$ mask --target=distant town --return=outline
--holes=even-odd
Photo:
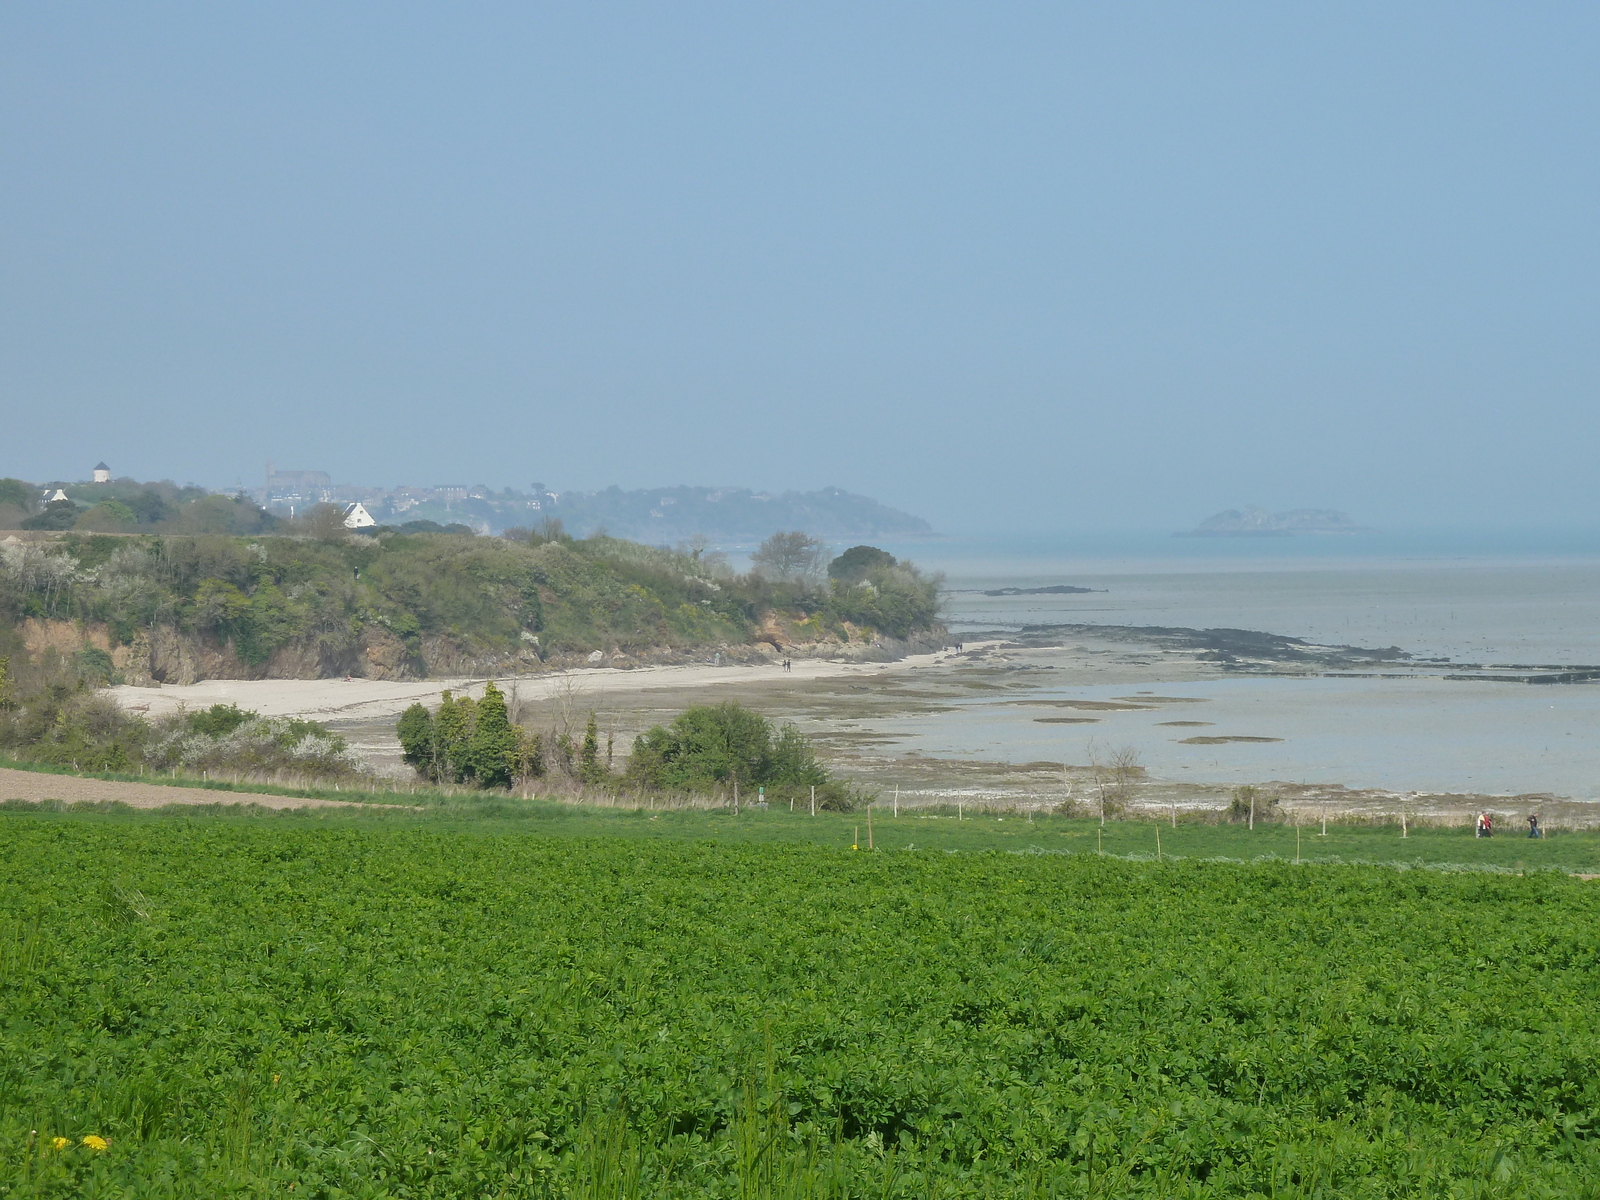
[[[347,527],[437,527],[493,536],[515,528],[542,528],[553,521],[580,538],[598,531],[651,544],[672,544],[699,536],[729,547],[753,546],[778,529],[802,529],[828,539],[915,539],[935,534],[927,520],[833,486],[807,492],[770,493],[743,488],[688,486],[630,490],[557,491],[535,481],[526,491],[460,483],[380,487],[338,482],[326,470],[281,468],[269,462],[260,487],[219,490],[169,483],[143,483],[115,474],[108,462],[100,461],[81,479],[32,484],[10,479],[0,491],[0,528],[129,530],[171,523],[177,511],[207,497],[222,497],[272,518],[293,520],[324,504],[340,507]],[[218,528],[247,532],[239,513],[230,513]]]
[[[703,535],[725,541],[758,541],[779,528],[804,528],[824,537],[916,538],[934,534],[929,522],[871,499],[836,488],[774,494],[748,489],[680,486],[630,490],[614,487],[597,492],[557,491],[535,481],[527,491],[454,483],[384,488],[335,483],[326,471],[281,469],[270,464],[257,502],[275,515],[291,517],[306,506],[322,503],[357,505],[377,524],[396,525],[422,520],[466,526],[482,534],[498,533],[508,528],[536,526],[550,518],[581,537],[602,528],[617,536],[653,543]]]

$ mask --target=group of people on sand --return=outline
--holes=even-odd
[[[1477,818],[1475,833],[1477,837],[1489,837],[1494,834],[1493,816],[1488,811],[1481,811]],[[1530,813],[1527,819],[1529,827],[1529,832],[1527,836],[1531,839],[1542,839],[1544,835],[1538,813]]]

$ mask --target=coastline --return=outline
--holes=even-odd
[[[1543,709],[1544,696],[1600,702],[1600,690],[1353,672],[1351,667],[1406,663],[1385,651],[1321,647],[1261,633],[1229,638],[1223,646],[1205,631],[1076,625],[966,643],[965,651],[914,655],[888,663],[796,658],[789,673],[776,664],[598,667],[496,679],[529,724],[564,728],[592,709],[623,756],[636,735],[693,704],[733,699],[801,728],[845,777],[909,806],[973,804],[1027,808],[1091,804],[1099,786],[1095,758],[1135,746],[1143,768],[1127,799],[1130,810],[1154,817],[1225,809],[1235,786],[1260,786],[1307,819],[1410,814],[1413,819],[1460,819],[1483,807],[1507,816],[1535,805],[1565,824],[1600,817],[1600,807],[1572,788],[1542,787],[1532,768],[1509,771],[1502,786],[1474,786],[1457,760],[1478,751],[1468,745],[1439,756],[1452,737],[1448,713],[1432,730],[1434,743],[1401,759],[1373,741],[1373,727],[1422,721],[1443,702],[1518,704]],[[157,716],[177,708],[232,702],[270,716],[300,716],[327,722],[382,774],[405,778],[394,734],[395,719],[410,703],[434,704],[445,689],[481,696],[484,676],[400,682],[365,680],[214,680],[186,686],[110,689],[119,704]],[[1323,744],[1337,727],[1357,752],[1329,759]]]

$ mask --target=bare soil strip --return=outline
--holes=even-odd
[[[102,780],[76,776],[0,768],[0,800],[19,800],[34,802],[54,800],[69,803],[119,802],[135,808],[152,809],[173,805],[255,805],[275,809],[356,807],[349,802],[178,786]]]

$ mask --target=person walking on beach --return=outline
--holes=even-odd
[[[1528,836],[1531,839],[1542,839],[1543,833],[1539,823],[1539,817],[1537,813],[1530,813],[1528,820],[1530,830]]]

